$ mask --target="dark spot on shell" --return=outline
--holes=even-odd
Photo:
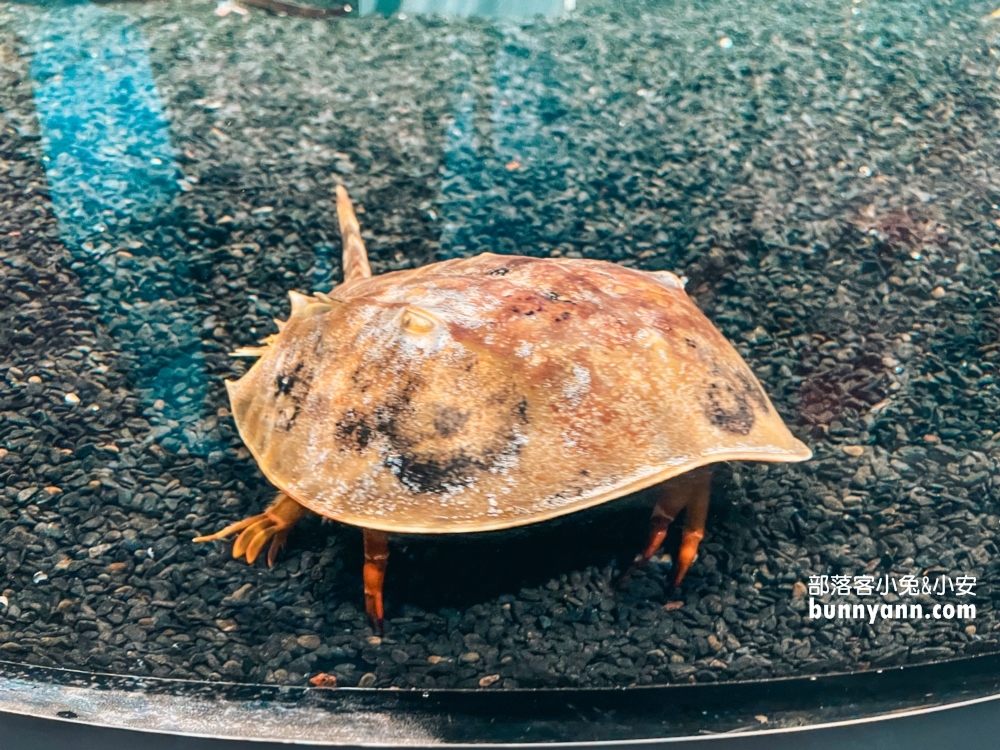
[[[342,449],[358,453],[376,450],[382,464],[412,493],[442,494],[456,487],[475,481],[478,474],[492,470],[503,456],[515,455],[520,451],[519,427],[527,422],[527,401],[509,386],[501,384],[487,389],[472,411],[464,409],[461,401],[453,404],[421,400],[436,384],[427,382],[420,372],[410,371],[387,383],[384,373],[376,363],[368,363],[356,375],[355,383],[369,381],[386,386],[383,391],[376,406],[365,408],[355,406],[344,412],[337,425],[336,434]],[[470,421],[485,416],[491,428],[483,432],[481,423],[473,435],[463,433]],[[473,357],[471,369],[475,369],[479,361]],[[447,401],[449,393],[441,391],[441,397]]]
[[[517,409],[520,420],[523,424],[527,424],[529,421],[527,414],[528,404],[527,399],[522,397],[522,398],[518,404]]]
[[[690,338],[686,338],[685,341],[688,347],[693,349],[697,349],[697,345],[695,341],[694,340]]]
[[[745,373],[737,371],[736,376],[746,396],[751,399],[758,408],[765,411],[767,410],[767,400],[760,386],[749,378]]]
[[[297,382],[299,374],[303,367],[303,363],[299,362],[291,373],[287,372],[279,374],[276,378],[276,391],[275,396],[282,395],[286,396],[290,395]]]
[[[443,458],[425,458],[409,453],[401,454],[395,466],[400,481],[412,491],[435,494],[440,494],[453,487],[464,483],[469,475],[477,470],[484,470],[489,467],[481,461],[473,458],[462,452]]]
[[[583,469],[579,472],[581,476],[585,476],[586,477],[590,476],[590,472],[585,469]]]
[[[509,273],[510,269],[506,267],[501,267],[499,268],[493,269],[487,272],[490,276],[501,276],[505,275]]]
[[[570,317],[570,312],[564,311],[554,318],[554,322],[562,322],[566,320]]]
[[[528,291],[524,291],[514,296],[510,302],[510,311],[515,315],[522,315],[530,316],[544,311],[547,300],[544,295]]]
[[[278,426],[282,426],[286,432],[291,430],[295,423],[300,412],[301,407],[298,403],[294,403],[291,415],[286,416],[286,411],[282,412],[278,421]]]
[[[303,403],[308,396],[313,378],[313,373],[311,369],[305,369],[303,361],[299,361],[291,372],[286,371],[276,376],[276,390],[274,395],[279,412],[279,416],[276,426],[290,432],[301,411]],[[286,398],[291,401],[291,408],[283,401]]]
[[[754,412],[742,390],[735,387],[733,383],[724,379],[718,379],[711,382],[705,392],[703,402],[704,413],[713,424],[728,432],[740,435],[747,435],[753,427],[755,420]]]
[[[450,437],[458,433],[469,419],[469,413],[450,406],[440,405],[437,415],[434,420],[434,428],[441,437]]]
[[[550,301],[575,305],[576,303],[570,299],[561,296],[559,293],[552,290],[541,292],[541,296]]]
[[[501,455],[520,452],[520,445],[517,441],[516,423],[526,424],[526,401],[522,398],[509,415],[508,433],[497,435],[483,445],[476,446],[468,445],[453,451],[429,450],[421,450],[409,428],[410,409],[407,404],[399,413],[399,418],[384,425],[383,432],[387,436],[395,454],[386,458],[385,463],[408,489],[417,493],[441,494],[474,478],[475,473],[488,471],[494,466]],[[441,432],[436,418],[434,428]]]
[[[337,425],[336,430],[338,437],[344,440],[349,440],[358,451],[363,451],[370,443],[375,431],[371,423],[363,416],[358,416],[354,409],[349,409],[345,414],[343,419]]]

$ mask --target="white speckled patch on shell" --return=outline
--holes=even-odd
[[[590,372],[585,366],[578,364],[574,364],[572,368],[572,377],[564,381],[563,386],[563,394],[572,409],[579,406],[585,395],[589,392],[591,379]]]

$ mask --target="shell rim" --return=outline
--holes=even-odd
[[[799,450],[762,449],[759,453],[752,450],[727,450],[700,456],[690,461],[662,469],[583,500],[572,503],[545,512],[528,514],[522,518],[468,525],[464,527],[443,529],[429,526],[403,525],[367,521],[361,523],[318,512],[275,479],[260,457],[243,435],[241,427],[234,415],[234,421],[243,443],[253,457],[256,464],[267,480],[279,491],[284,493],[308,510],[324,518],[360,528],[397,534],[418,534],[425,535],[474,533],[505,530],[547,521],[565,515],[590,508],[639,491],[710,464],[731,461],[752,461],[768,463],[796,463],[812,459],[813,451],[792,435],[792,440],[798,444]],[[233,380],[225,380],[227,391],[237,383]]]

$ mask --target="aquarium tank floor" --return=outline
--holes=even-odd
[[[998,651],[1000,394],[995,381],[1000,352],[999,25],[983,2],[693,2],[581,3],[568,15],[504,21],[407,14],[314,20],[218,10],[213,2],[171,1],[99,5],[0,4],[0,607],[0,660],[140,676],[301,685],[323,672],[343,686],[430,688],[600,687],[739,680],[872,669]],[[671,592],[668,557],[617,588],[614,582],[646,538],[649,493],[515,532],[392,540],[386,636],[375,637],[363,616],[360,531],[314,519],[295,529],[273,569],[232,560],[227,544],[194,545],[191,539],[261,510],[274,494],[235,432],[224,385],[248,367],[227,352],[259,341],[288,313],[287,290],[329,290],[339,279],[339,238],[332,190],[340,183],[352,192],[376,274],[480,252],[595,258],[686,275],[688,292],[751,364],[787,424],[816,454],[798,465],[732,464],[718,472],[706,540],[681,589]],[[975,620],[829,621],[809,618],[810,575],[975,576]],[[949,592],[900,600],[924,605],[963,601]]]

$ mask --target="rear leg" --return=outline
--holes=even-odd
[[[686,506],[686,519],[679,552],[676,573],[673,583],[674,588],[679,585],[697,556],[698,547],[704,535],[710,498],[710,488],[711,476],[710,471],[706,471],[693,484],[689,501]]]
[[[647,563],[661,548],[666,538],[670,525],[682,511],[686,509],[686,523],[672,587],[679,584],[696,556],[698,544],[703,537],[711,484],[711,467],[701,467],[660,484],[660,496],[654,508],[650,524],[650,535],[646,548],[637,556],[628,570],[621,578],[620,585],[626,583],[633,574]]]
[[[383,588],[388,558],[388,536],[385,532],[368,529],[364,529],[364,558],[363,577],[366,611],[373,628],[377,634],[381,635],[384,631],[384,617]]]

